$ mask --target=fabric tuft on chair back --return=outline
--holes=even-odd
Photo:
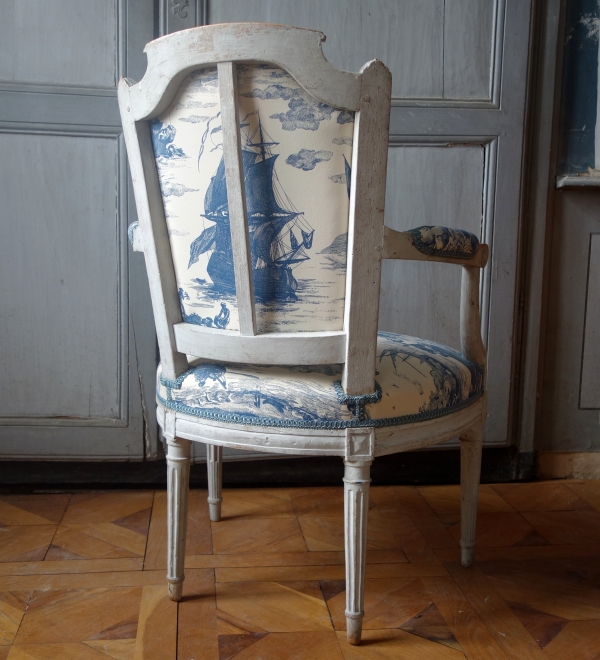
[[[237,104],[246,205],[246,219],[249,242],[257,332],[329,331],[343,329],[354,113],[329,106],[308,94],[288,72],[267,63],[259,64],[237,64]],[[196,70],[185,77],[169,107],[151,122],[152,140],[172,253],[183,321],[191,324],[234,331],[240,330],[231,237],[218,74],[216,66]]]

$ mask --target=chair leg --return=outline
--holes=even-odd
[[[367,525],[369,502],[370,470],[370,462],[355,462],[345,461],[344,489],[345,493],[344,503],[345,515],[345,555],[346,577],[346,615],[347,638],[350,643],[355,645],[361,642],[364,599],[364,587],[366,556]]]
[[[191,441],[177,438],[167,438],[168,448],[167,460],[168,472],[168,562],[167,579],[169,586],[169,595],[172,601],[181,601],[184,576],[184,564],[186,541],[191,447]]]
[[[460,544],[461,548],[461,562],[463,567],[470,567],[473,560],[476,537],[476,530],[478,499],[478,490],[480,478],[483,435],[483,426],[470,430],[461,437],[461,534]]]
[[[219,522],[221,518],[222,488],[222,446],[207,444],[207,451],[208,494],[209,512],[211,522]]]

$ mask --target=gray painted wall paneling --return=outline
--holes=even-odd
[[[585,318],[584,327],[584,339],[581,380],[580,403],[580,408],[600,409],[600,233],[590,235],[590,246]]]
[[[11,358],[4,361],[0,382],[0,416],[35,417],[120,418],[120,365],[119,298],[117,212],[115,205],[117,150],[117,138],[92,138],[39,135],[2,134],[0,138],[0,192],[5,220],[1,225],[0,258],[3,309],[0,324],[3,351]]]
[[[311,2],[282,2],[278,0],[221,0],[209,2],[209,19],[211,23],[239,21],[259,21],[291,24],[320,30],[328,36],[322,51],[335,66],[348,70],[357,70],[367,61],[379,57],[393,73],[393,96],[403,98],[438,98],[489,99],[494,2],[477,0],[364,0],[342,0],[318,4]]]
[[[596,391],[589,394],[593,403],[598,401],[597,374],[585,374],[585,383],[582,378],[582,366],[586,301],[589,324],[598,327],[598,283],[588,286],[588,275],[598,278],[598,238],[592,242],[594,263],[588,263],[591,236],[600,234],[600,220],[598,216],[598,193],[594,191],[556,191],[549,291],[547,329],[544,362],[544,387],[542,393],[541,431],[539,442],[539,450],[570,451],[600,451],[599,410],[584,410],[580,405],[580,387],[596,385]],[[598,365],[598,341],[587,349],[592,363]]]
[[[95,0],[91,2],[74,2],[70,0],[29,0],[25,2],[3,2],[0,26],[0,80],[6,81],[108,87],[114,87],[116,83],[117,49],[117,0]]]
[[[490,91],[494,20],[494,15],[497,3],[491,0],[445,0],[444,23],[444,98],[486,100],[490,99]]]
[[[156,346],[143,260],[135,259],[129,269],[126,227],[134,218],[132,196],[127,194],[127,169],[114,89],[97,89],[94,85],[113,87],[118,73],[141,78],[147,63],[142,47],[154,36],[154,4],[146,0],[101,1],[92,3],[42,3],[27,4],[27,25],[16,2],[0,28],[8,39],[18,33],[14,24],[21,25],[26,48],[31,42],[55,39],[45,56],[53,61],[11,71],[13,82],[0,83],[0,145],[5,148],[2,162],[12,164],[2,176],[3,200],[11,201],[2,258],[2,303],[12,314],[4,316],[3,339],[7,344],[3,404],[0,420],[0,452],[4,458],[105,459],[136,459],[157,454],[153,393],[156,362]]]
[[[422,225],[437,224],[465,229],[477,235],[481,236],[484,153],[482,145],[467,146],[395,146],[389,150],[387,191],[386,198],[386,225],[401,231]],[[459,312],[461,269],[447,264],[386,260],[383,266],[379,330],[387,330],[434,340],[460,349]]]

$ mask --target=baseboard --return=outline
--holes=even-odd
[[[538,475],[540,479],[600,479],[600,452],[557,452],[543,451],[538,453]]]
[[[166,484],[166,466],[164,460],[133,463],[124,463],[0,461],[0,491],[10,492],[46,489],[53,490],[119,488],[164,488]],[[343,461],[336,457],[309,457],[272,460],[232,461],[223,465],[223,483],[225,487],[287,487],[305,485],[341,485],[343,475]],[[460,479],[460,450],[410,452],[386,456],[374,460],[371,472],[373,485],[401,485],[456,484]],[[481,479],[483,483],[493,483],[535,479],[533,454],[519,454],[514,447],[484,448]],[[190,484],[198,488],[206,487],[206,467],[203,463],[191,466]]]

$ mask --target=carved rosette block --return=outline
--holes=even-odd
[[[208,498],[210,521],[215,522],[220,521],[221,517],[222,489],[222,447],[208,444],[207,447],[207,465],[208,487]]]
[[[169,586],[169,595],[172,600],[177,601],[181,600],[184,577],[184,564],[186,539],[191,447],[191,441],[167,437],[168,451],[167,457],[168,491],[168,556],[167,579]]]
[[[370,472],[370,461],[364,462],[357,462],[345,461],[344,489],[345,493],[344,503],[345,517],[345,554],[346,576],[346,620],[348,641],[352,644],[359,644],[361,640],[364,597],[364,586],[366,559],[367,525],[369,502]]]
[[[480,477],[483,436],[483,426],[468,432],[460,437],[461,451],[461,537],[460,541],[461,551],[461,563],[463,567],[470,567],[473,561],[474,551],[476,540],[476,530],[478,499],[478,492]]]

